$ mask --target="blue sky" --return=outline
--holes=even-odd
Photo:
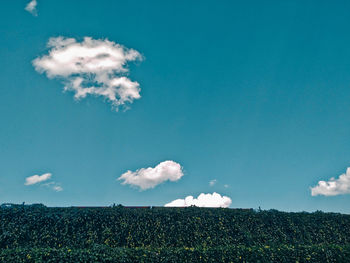
[[[163,205],[179,198],[215,192],[232,199],[231,207],[246,207],[292,211],[312,211],[319,210],[350,213],[350,191],[346,175],[339,179],[350,165],[350,23],[350,2],[310,1],[191,1],[51,1],[37,0],[36,16],[24,10],[29,1],[4,1],[0,10],[0,161],[0,202],[29,203],[42,203],[51,206],[90,205],[109,205],[113,203],[128,205]],[[85,36],[97,41],[110,41],[124,46],[127,53],[131,48],[139,53],[141,58],[126,62],[127,73],[115,73],[139,84],[140,97],[117,108],[106,97],[89,95],[78,100],[74,99],[74,91],[62,91],[73,75],[48,78],[46,70],[36,70],[33,61],[49,55],[48,40],[58,37],[83,43]],[[118,178],[129,170],[137,176],[142,176],[138,169],[153,167],[168,160],[181,165],[181,177],[143,190],[121,182]],[[319,181],[328,181],[333,177],[340,189],[331,193],[312,196],[310,187],[315,187]],[[51,173],[51,177],[40,183],[26,185],[26,177]],[[61,187],[63,191],[54,191],[54,186]]]

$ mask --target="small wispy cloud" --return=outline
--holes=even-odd
[[[136,99],[141,98],[139,84],[138,82],[132,81],[127,77],[128,69],[126,66],[128,62],[142,59],[141,54],[133,49],[128,49],[121,45],[106,39],[93,39],[90,37],[86,37],[80,42],[73,38],[55,37],[49,39],[48,43],[49,53],[32,61],[36,70],[41,73],[46,73],[48,78],[58,78],[63,81],[65,91],[70,91],[74,93],[74,98],[78,100],[84,98],[89,95],[102,97],[111,103],[114,109],[118,110],[119,106],[124,106],[126,109],[126,103],[131,103]]]
[[[225,183],[224,188],[228,188],[229,186],[230,185],[226,184]]]
[[[50,179],[52,175],[51,173],[46,173],[40,176],[38,175],[34,175],[26,178],[25,183],[25,185],[31,185],[36,184],[42,182],[43,182]]]
[[[232,202],[231,198],[230,198],[226,196],[222,196],[215,192],[212,194],[208,193],[208,194],[201,193],[196,199],[192,196],[188,196],[184,199],[177,199],[167,204],[165,204],[165,207],[186,207],[194,205],[194,206],[201,207],[220,207],[224,208],[229,207]]]
[[[63,188],[61,186],[55,185],[57,186],[53,186],[53,190],[55,190],[57,192],[63,191]]]
[[[328,181],[319,181],[318,183],[315,187],[311,187],[311,195],[314,196],[320,195],[329,196],[334,196],[344,194],[350,194],[350,167],[346,169],[346,173],[339,176],[339,178],[335,179],[334,177],[330,178]]]
[[[53,181],[50,181],[52,177],[52,174],[50,173],[46,173],[40,176],[38,175],[34,175],[26,178],[25,181],[25,185],[28,186],[36,184],[41,184],[39,185],[47,187],[57,192],[63,191],[63,189],[60,185],[60,184]],[[45,182],[47,183],[42,183]]]
[[[138,187],[142,190],[153,188],[158,185],[166,181],[178,181],[184,175],[182,169],[181,165],[173,161],[169,160],[160,163],[156,166],[154,168],[150,167],[146,168],[142,168],[134,172],[130,171],[130,170],[120,176],[117,180],[124,180],[123,184],[129,184]]]
[[[218,180],[214,179],[210,181],[209,182],[209,186],[213,186],[218,182],[216,181]]]
[[[37,11],[36,9],[37,5],[37,1],[35,0],[30,1],[27,5],[26,4],[25,10],[31,13],[32,15],[37,16]]]

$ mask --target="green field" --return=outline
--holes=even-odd
[[[318,212],[312,213],[290,213],[273,210],[265,211],[257,211],[250,209],[216,209],[191,207],[185,208],[126,208],[121,206],[96,208],[54,208],[16,205],[12,208],[0,208],[0,262],[177,262],[343,262],[350,262],[350,215]]]

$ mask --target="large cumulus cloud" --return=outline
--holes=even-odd
[[[62,80],[64,84],[64,90],[73,91],[75,99],[79,99],[84,98],[88,95],[100,96],[111,103],[115,109],[127,103],[131,103],[136,99],[140,98],[140,92],[139,83],[135,81],[131,81],[127,76],[128,70],[126,66],[128,62],[142,59],[140,53],[132,49],[128,49],[121,45],[106,39],[93,39],[90,37],[86,37],[80,42],[73,38],[56,37],[49,39],[48,43],[49,53],[32,61],[36,70],[41,73],[45,73],[50,78],[58,78]]]
[[[181,165],[173,161],[169,160],[160,163],[154,167],[143,168],[139,169],[134,172],[130,171],[130,170],[120,176],[117,180],[123,180],[123,184],[129,184],[138,187],[142,190],[147,190],[145,189],[153,188],[158,185],[166,181],[178,181],[184,175],[182,169]]]
[[[325,181],[320,180],[316,186],[311,188],[311,195],[314,196],[320,195],[329,196],[334,196],[344,194],[350,194],[350,168],[347,168],[346,173],[341,175],[337,179],[333,177],[329,179],[331,180]]]

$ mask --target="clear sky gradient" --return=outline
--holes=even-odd
[[[38,0],[36,17],[24,10],[28,0],[8,0],[0,4],[0,203],[43,203],[50,206],[91,205],[109,205],[113,203],[128,205],[163,205],[175,199],[191,195],[216,192],[232,198],[231,207],[241,207],[298,211],[313,211],[318,210],[350,213],[350,195],[324,196],[311,196],[310,188],[322,180],[328,180],[345,172],[350,163],[350,1],[210,1],[98,1]],[[90,96],[76,102],[71,92],[63,92],[62,82],[35,71],[31,61],[49,52],[46,45],[49,38],[60,36],[74,38],[80,41],[86,36],[96,39],[107,39],[136,50],[144,57],[143,61],[129,64],[129,77],[140,84],[141,98],[129,104],[130,110],[115,112],[104,98]],[[164,160],[173,160],[183,166],[184,176],[176,182],[166,182],[152,189],[141,191],[115,180],[128,170],[155,166]],[[24,185],[28,176],[52,173],[52,181],[59,183],[64,190],[58,192],[42,185]],[[215,179],[215,185],[208,183]]]

